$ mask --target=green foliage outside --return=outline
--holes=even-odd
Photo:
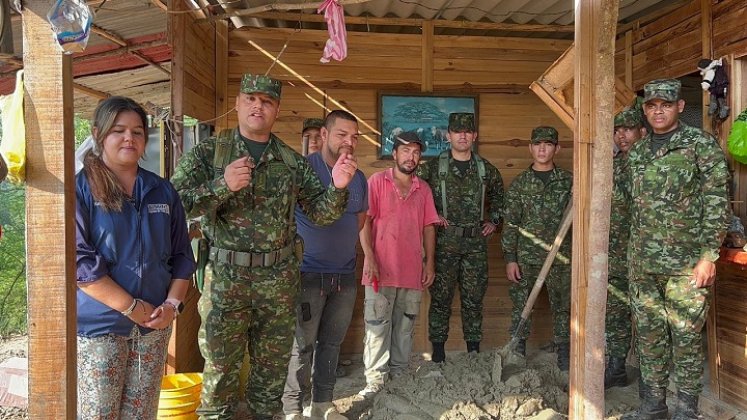
[[[25,260],[25,187],[13,185],[3,181],[0,185],[0,225],[4,231],[0,242],[0,337],[12,334],[27,332],[27,304]],[[75,115],[75,133],[76,147],[90,134],[90,121]]]

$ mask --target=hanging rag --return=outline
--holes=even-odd
[[[332,59],[339,61],[344,60],[347,56],[347,37],[345,24],[343,7],[339,4],[337,0],[325,0],[316,12],[319,13],[324,12],[325,20],[328,28],[329,38],[326,42],[322,57],[320,60],[321,63],[327,63]]]

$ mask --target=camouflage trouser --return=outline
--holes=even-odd
[[[570,339],[570,319],[571,279],[570,266],[564,265],[557,267],[553,266],[546,277],[545,284],[548,294],[553,320],[553,331],[555,343],[568,343]],[[522,278],[519,284],[511,284],[509,294],[513,304],[512,315],[512,322],[510,330],[512,336],[518,325],[527,299],[541,270],[541,266],[520,265]],[[530,329],[530,320],[528,320],[522,333],[521,338],[525,339],[529,337]]]
[[[272,267],[260,267],[250,268],[215,262],[212,278],[205,286],[198,306],[202,321],[198,336],[201,353],[205,359],[201,405],[197,412],[201,419],[229,419],[233,416],[239,393],[239,375],[247,342],[250,356],[250,373],[247,381],[246,398],[249,409],[256,416],[268,417],[279,411],[295,329],[296,314],[295,303],[299,288],[298,261],[292,256]]]
[[[607,355],[616,358],[626,358],[629,350],[632,336],[631,327],[631,315],[630,302],[628,294],[629,283],[627,276],[611,275],[610,274],[608,284],[605,327],[606,343],[606,349]]]
[[[434,282],[429,288],[431,299],[429,310],[429,338],[431,342],[444,342],[448,339],[449,322],[456,285],[458,283],[460,292],[462,324],[465,341],[481,341],[482,335],[482,319],[483,299],[487,289],[488,273],[487,252],[464,254],[447,253],[437,250],[436,257],[436,276]]]
[[[644,383],[650,387],[663,388],[668,386],[669,368],[673,364],[675,383],[680,391],[690,395],[699,395],[702,389],[701,380],[703,373],[704,354],[702,346],[701,333],[705,323],[709,302],[710,288],[697,288],[692,276],[676,276],[635,273],[631,270],[630,289],[631,306],[637,331],[636,349],[639,356],[641,375]]]

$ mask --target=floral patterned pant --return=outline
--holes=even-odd
[[[142,336],[136,325],[128,337],[112,335],[96,337],[77,337],[78,411],[78,419],[90,420],[95,419],[132,419],[145,420],[156,419],[161,381],[163,375],[168,343],[171,333],[171,327],[163,330],[156,330]]]

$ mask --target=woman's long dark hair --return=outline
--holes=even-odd
[[[107,211],[120,211],[126,195],[114,173],[106,166],[101,156],[103,149],[103,142],[113,127],[117,117],[122,111],[132,111],[137,113],[142,120],[143,128],[147,130],[147,114],[141,106],[130,98],[119,96],[112,96],[100,102],[94,112],[92,124],[92,133],[94,145],[86,154],[84,158],[84,170],[89,182],[94,199]]]

